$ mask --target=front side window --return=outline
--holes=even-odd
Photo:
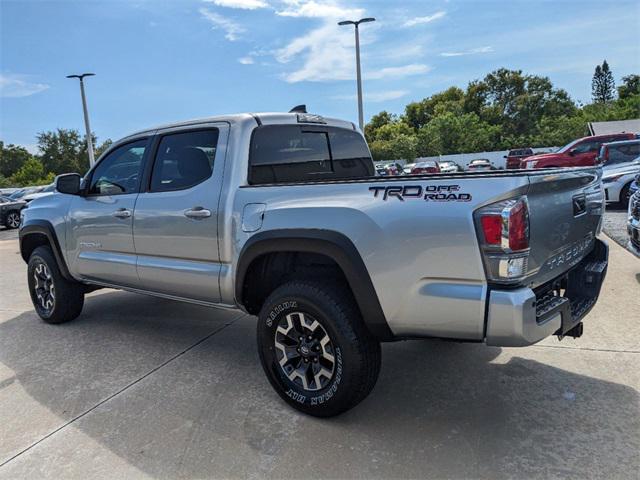
[[[97,165],[92,174],[88,193],[94,195],[112,195],[134,193],[138,191],[141,174],[142,161],[147,143],[147,139],[142,139],[119,147],[112,151]]]
[[[295,125],[269,125],[256,128],[252,137],[250,151],[250,184],[261,184],[309,181],[317,180],[353,178],[374,175],[373,163],[363,138],[354,131],[330,127],[314,127]]]
[[[213,169],[219,134],[219,129],[207,129],[166,135],[162,137],[157,151],[151,179],[151,191],[157,192],[186,189],[194,186],[211,177]]]
[[[585,153],[594,151],[598,151],[601,145],[601,142],[590,141],[586,141],[586,142],[581,143],[574,148],[574,153]]]

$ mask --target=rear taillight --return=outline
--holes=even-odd
[[[475,212],[476,224],[479,231],[479,239],[488,276],[490,280],[510,283],[521,280],[527,273],[527,269],[529,250],[529,218],[527,197],[523,195],[521,198],[503,201],[483,207]]]
[[[489,245],[501,245],[502,227],[502,217],[498,214],[485,214],[480,217],[485,242]]]

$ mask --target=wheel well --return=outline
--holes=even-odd
[[[53,248],[49,241],[48,237],[42,233],[32,233],[27,235],[21,239],[21,255],[25,262],[28,262],[30,257],[32,253],[37,247],[42,246],[48,246],[51,248]]]
[[[291,252],[273,252],[264,254],[254,259],[247,269],[242,287],[242,302],[246,310],[253,315],[258,313],[269,294],[279,286],[293,279],[305,279],[316,278],[331,282],[339,282],[344,284],[346,289],[350,289],[344,273],[338,264],[331,257],[318,253],[289,251]]]

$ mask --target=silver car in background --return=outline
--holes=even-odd
[[[607,202],[613,202],[627,205],[631,196],[630,189],[635,177],[640,171],[640,139],[634,139],[625,141],[613,142],[602,145],[597,160],[603,165],[603,185],[605,189],[605,198]]]

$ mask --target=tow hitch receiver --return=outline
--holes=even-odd
[[[570,330],[563,335],[558,335],[558,339],[561,340],[566,336],[574,338],[578,338],[582,336],[583,332],[583,322],[580,322]]]

